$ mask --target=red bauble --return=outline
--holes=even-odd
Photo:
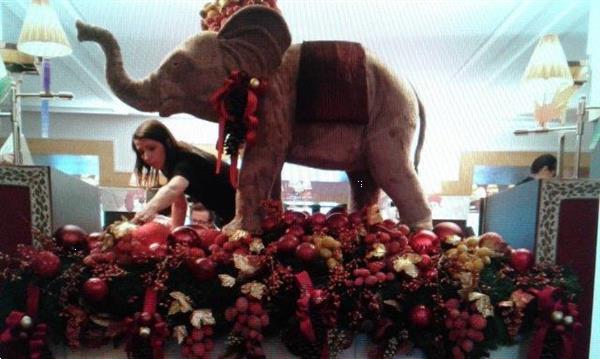
[[[197,232],[200,241],[200,245],[204,250],[208,250],[211,245],[215,243],[216,239],[221,233],[220,231],[212,229],[198,229]]]
[[[86,241],[88,237],[87,232],[77,225],[68,224],[59,228],[54,234],[58,244],[64,247],[69,248],[74,248],[83,246]]]
[[[196,279],[203,281],[211,279],[216,276],[216,265],[211,259],[207,258],[197,258],[192,261],[186,262],[188,263],[188,267]]]
[[[361,224],[363,219],[363,216],[361,212],[353,212],[348,215],[348,219],[351,224],[356,225]]]
[[[173,243],[177,243],[189,246],[196,245],[200,244],[200,239],[197,232],[193,227],[189,226],[180,226],[172,230],[168,238]]]
[[[410,310],[409,317],[410,323],[419,328],[424,328],[428,327],[431,323],[432,319],[432,314],[431,310],[424,305],[417,305]]]
[[[308,243],[304,242],[306,243],[301,243],[296,249],[296,257],[302,261],[307,262],[311,262],[315,260],[318,256],[318,252],[315,246],[311,243]]]
[[[523,248],[519,249],[511,251],[510,264],[515,270],[519,272],[524,272],[528,270],[532,267],[534,263],[534,259],[533,255],[530,250]]]
[[[305,220],[306,220],[306,215],[300,212],[299,212],[294,211],[288,210],[283,213],[283,222],[288,225],[297,224],[303,225]]]
[[[298,225],[299,224],[295,224],[291,226],[290,226],[286,232],[299,238],[303,236],[305,232],[302,226]]]
[[[108,294],[109,290],[108,286],[105,280],[96,277],[92,277],[85,282],[83,286],[83,293],[86,299],[93,302],[99,302],[105,299]]]
[[[414,251],[420,254],[429,254],[439,245],[438,238],[436,234],[428,230],[419,230],[410,240],[410,245]]]
[[[300,243],[299,239],[295,236],[291,234],[286,234],[279,239],[277,243],[277,248],[278,252],[285,253],[289,253],[293,252],[297,248]]]
[[[331,213],[327,218],[326,223],[329,228],[335,230],[339,230],[347,226],[349,221],[348,220],[347,215],[343,213]]]
[[[41,251],[34,256],[32,263],[32,269],[35,274],[43,278],[51,278],[57,275],[60,269],[61,264],[60,260],[58,256],[52,252],[48,251]]]
[[[161,259],[165,257],[167,248],[167,239],[170,233],[170,228],[162,224],[155,222],[148,222],[132,230],[131,245],[131,255],[135,260]]]
[[[309,221],[310,223],[313,227],[316,226],[320,227],[325,225],[327,219],[325,214],[321,213],[317,212],[319,213],[315,213],[310,216]]]
[[[442,240],[443,240],[447,237],[455,235],[462,237],[463,234],[460,226],[453,222],[442,222],[435,225],[433,230],[436,235]]]

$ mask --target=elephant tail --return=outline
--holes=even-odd
[[[426,116],[424,107],[417,94],[418,109],[419,113],[420,126],[419,124],[419,132],[417,144],[414,155],[414,167],[416,172],[418,173],[418,167],[420,162],[421,152],[423,145],[425,137],[426,123]]]

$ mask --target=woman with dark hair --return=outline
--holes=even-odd
[[[139,184],[148,187],[158,186],[160,172],[168,179],[168,183],[161,187],[153,198],[133,218],[133,222],[148,222],[160,211],[171,206],[171,213],[172,223],[174,227],[184,224],[187,209],[187,199],[184,195],[188,195],[193,202],[200,201],[213,211],[227,223],[235,216],[235,190],[229,182],[229,166],[224,163],[219,174],[215,174],[216,157],[210,154],[183,142],[177,141],[165,125],[156,120],[146,120],[137,128],[132,137],[132,148],[136,155],[135,171]]]

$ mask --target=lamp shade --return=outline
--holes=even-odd
[[[525,82],[542,82],[553,85],[556,88],[569,86],[573,85],[573,80],[567,60],[559,39],[557,35],[553,34],[549,34],[540,39],[531,57],[523,77]]]
[[[566,57],[557,35],[553,34],[549,34],[542,37],[539,41],[533,53],[523,76],[524,85],[535,102],[534,117],[541,126],[545,127],[547,122],[561,118],[564,110],[557,102],[557,95],[573,85],[574,83]]]
[[[27,12],[17,45],[19,51],[35,56],[50,58],[64,56],[71,54],[72,50],[69,42],[57,16],[56,12],[52,9],[47,0],[32,0]]]

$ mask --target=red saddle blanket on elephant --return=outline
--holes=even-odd
[[[343,122],[359,124],[366,124],[368,120],[368,105],[365,60],[365,52],[361,45],[357,43],[337,41],[316,41],[302,43],[297,85],[296,110],[296,121],[300,123],[323,122]]]

